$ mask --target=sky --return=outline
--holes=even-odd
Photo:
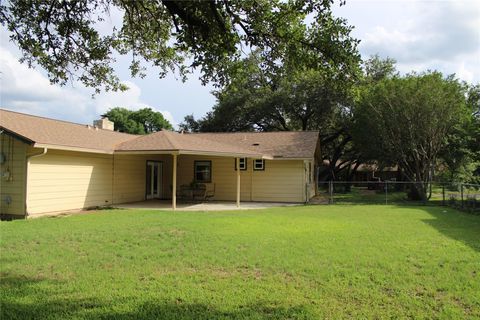
[[[347,0],[346,5],[340,7],[337,0],[334,9],[335,15],[347,19],[348,24],[355,27],[351,35],[360,40],[359,50],[364,60],[373,54],[396,59],[397,69],[404,74],[413,71],[437,70],[447,74],[455,73],[457,78],[472,83],[480,83],[480,1],[474,0],[432,1],[396,0]],[[120,106],[135,110],[146,107],[159,111],[175,126],[182,121],[185,115],[193,114],[197,118],[202,116],[214,106],[215,99],[211,92],[214,88],[210,85],[203,86],[198,79],[199,73],[190,74],[188,81],[184,82],[171,75],[159,80],[155,68],[148,69],[145,79],[130,78],[128,67],[130,60],[126,57],[119,57],[115,65],[115,69],[120,78],[130,89],[125,92],[105,92],[92,97],[93,90],[85,87],[76,82],[70,83],[65,86],[51,85],[44,70],[39,67],[32,69],[18,62],[20,53],[13,43],[9,42],[8,33],[0,26],[0,107],[20,112],[86,124],[91,123],[110,108]],[[120,19],[112,16],[112,20]]]

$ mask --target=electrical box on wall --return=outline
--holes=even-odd
[[[4,180],[9,181],[11,177],[11,174],[9,170],[8,169],[6,170],[1,172],[1,175]]]
[[[10,205],[12,201],[12,199],[10,195],[5,195],[3,198],[3,202],[4,200],[5,204]]]

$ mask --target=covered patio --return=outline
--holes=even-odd
[[[235,145],[230,145],[207,140],[188,134],[181,134],[165,131],[161,131],[150,135],[140,137],[134,140],[123,143],[118,146],[115,152],[116,163],[125,162],[128,156],[138,156],[138,162],[134,166],[140,163],[146,163],[145,190],[145,201],[137,202],[128,202],[117,207],[182,210],[230,210],[239,208],[242,195],[241,175],[243,170],[240,166],[241,162],[247,159],[259,159],[272,158],[259,152],[254,151]],[[117,172],[128,171],[133,163],[130,161],[129,165],[116,169]],[[258,208],[258,205],[248,204],[245,208]],[[185,199],[200,199],[204,202],[192,202]],[[221,203],[215,203],[209,200],[228,200]],[[211,169],[215,166],[215,172]]]
[[[264,209],[276,207],[285,207],[299,205],[294,203],[285,203],[263,202],[244,202],[240,207],[236,202],[226,201],[209,201],[207,202],[178,202],[175,209],[182,211],[218,211],[241,210]],[[153,200],[148,200],[137,202],[115,205],[115,208],[126,209],[149,210],[173,210],[171,201],[167,200],[163,200],[151,199]]]

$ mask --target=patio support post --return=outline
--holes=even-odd
[[[240,207],[240,164],[240,158],[237,157],[236,160],[237,183],[236,192],[236,206],[239,207]]]
[[[176,210],[176,199],[177,181],[177,154],[173,154],[173,162],[172,167],[173,165],[172,182],[172,209],[175,210]]]

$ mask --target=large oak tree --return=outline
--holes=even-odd
[[[320,59],[310,61],[319,65],[332,62],[339,66],[345,63],[342,45],[352,45],[342,39],[348,27],[342,19],[334,18],[330,9],[334,0],[194,0],[190,1],[172,0],[67,0],[10,0],[0,3],[0,23],[11,32],[10,38],[21,50],[23,54],[21,61],[33,65],[38,64],[46,70],[51,82],[63,84],[70,80],[78,80],[95,89],[124,89],[113,69],[116,54],[132,56],[130,68],[133,76],[142,76],[146,66],[152,65],[158,68],[159,76],[164,77],[168,71],[176,71],[183,77],[193,68],[201,68],[203,81],[213,80],[217,85],[223,85],[228,79],[229,73],[224,70],[228,64],[241,58],[243,53],[253,49],[259,49],[265,62],[261,67],[273,71],[283,60],[299,56],[310,51],[315,51]],[[107,31],[105,20],[110,21],[110,13],[115,10],[123,16],[121,25]]]

